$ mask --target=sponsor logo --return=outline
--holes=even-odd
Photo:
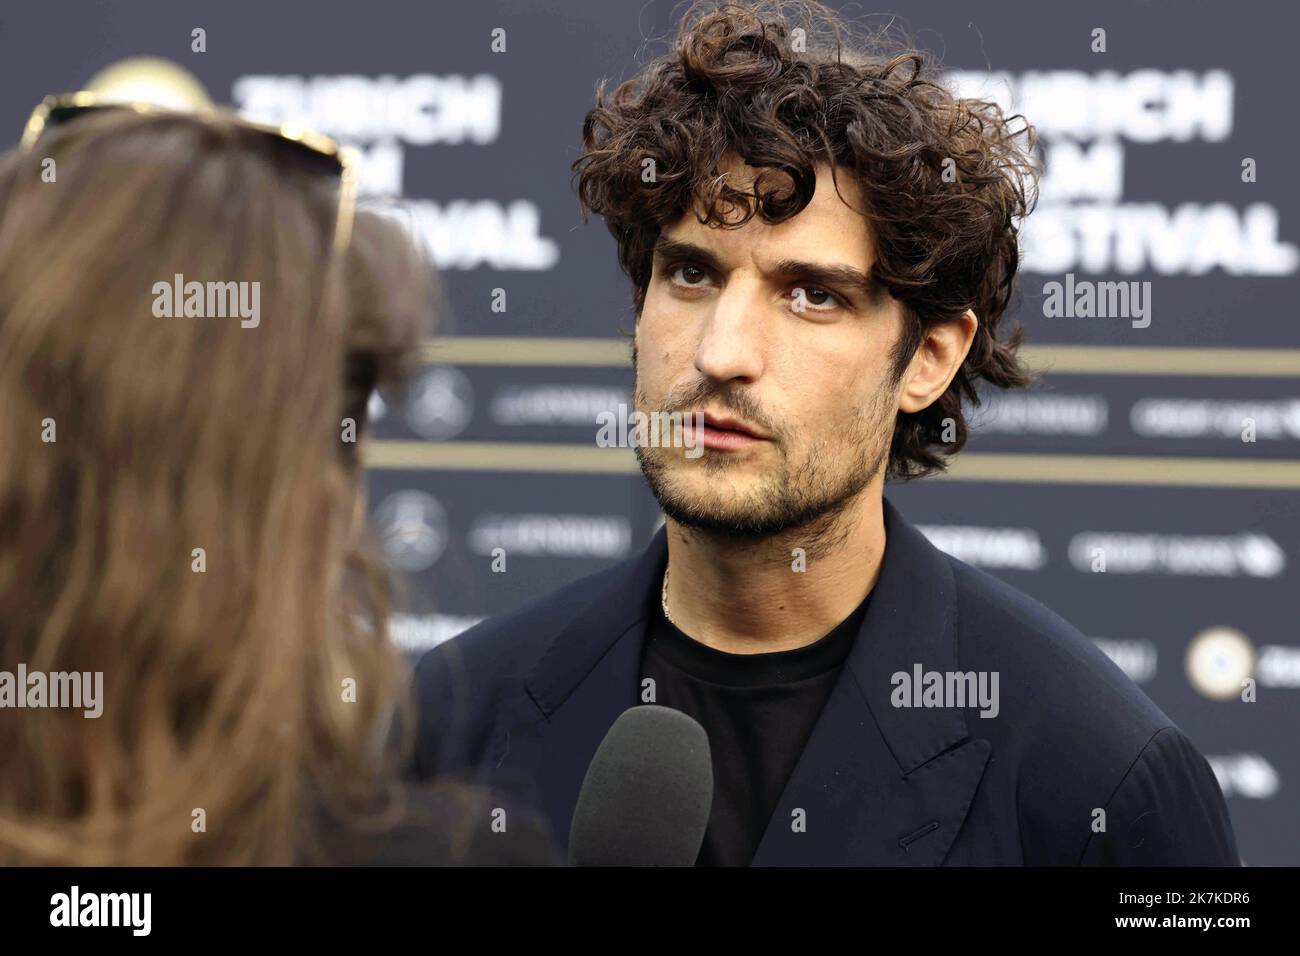
[[[407,572],[418,572],[429,568],[441,557],[448,540],[448,528],[446,512],[437,499],[426,493],[414,490],[405,490],[394,493],[383,500],[375,510],[372,523],[386,559],[392,566]]]

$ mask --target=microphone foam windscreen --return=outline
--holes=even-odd
[[[577,802],[570,831],[569,862],[575,866],[693,866],[710,816],[713,794],[713,777],[708,737],[702,726],[684,713],[664,706],[645,704],[627,709],[612,725],[591,762]]]

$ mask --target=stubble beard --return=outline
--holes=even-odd
[[[835,428],[838,434],[857,437],[858,441],[820,439],[796,460],[791,461],[790,436],[782,429],[767,429],[779,459],[772,470],[742,492],[728,476],[751,466],[728,453],[705,450],[699,458],[686,459],[680,449],[636,447],[636,454],[647,483],[665,514],[691,533],[732,541],[738,545],[770,545],[785,556],[789,545],[803,548],[808,557],[826,554],[838,547],[852,530],[844,518],[848,508],[883,468],[890,448],[884,428],[891,391],[883,387],[864,405],[859,407],[849,428]],[[724,388],[711,388],[703,383],[681,398],[670,402],[665,411],[697,409],[706,398],[751,421],[766,422],[744,393]],[[695,468],[709,479],[708,491],[690,491],[678,477],[685,468]],[[634,393],[635,407],[644,414],[650,412],[638,375]]]

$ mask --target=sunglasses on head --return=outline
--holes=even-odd
[[[35,109],[26,124],[20,144],[22,151],[30,151],[46,130],[61,126],[84,115],[111,110],[124,110],[143,115],[174,113],[225,122],[264,135],[279,146],[299,155],[306,167],[339,176],[339,201],[335,219],[334,247],[340,251],[346,250],[350,240],[357,190],[357,155],[354,149],[341,146],[330,137],[296,126],[275,126],[248,121],[230,109],[210,107],[194,110],[176,110],[146,102],[134,102],[106,99],[93,92],[83,91],[75,93],[47,96]]]

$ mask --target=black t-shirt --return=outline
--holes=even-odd
[[[654,679],[655,703],[680,710],[697,720],[708,733],[714,777],[714,798],[709,822],[696,866],[749,866],[777,803],[834,686],[855,639],[870,596],[829,634],[812,644],[792,650],[758,654],[731,654],[714,649],[689,637],[665,619],[658,601],[654,601],[641,663],[641,676]]]

